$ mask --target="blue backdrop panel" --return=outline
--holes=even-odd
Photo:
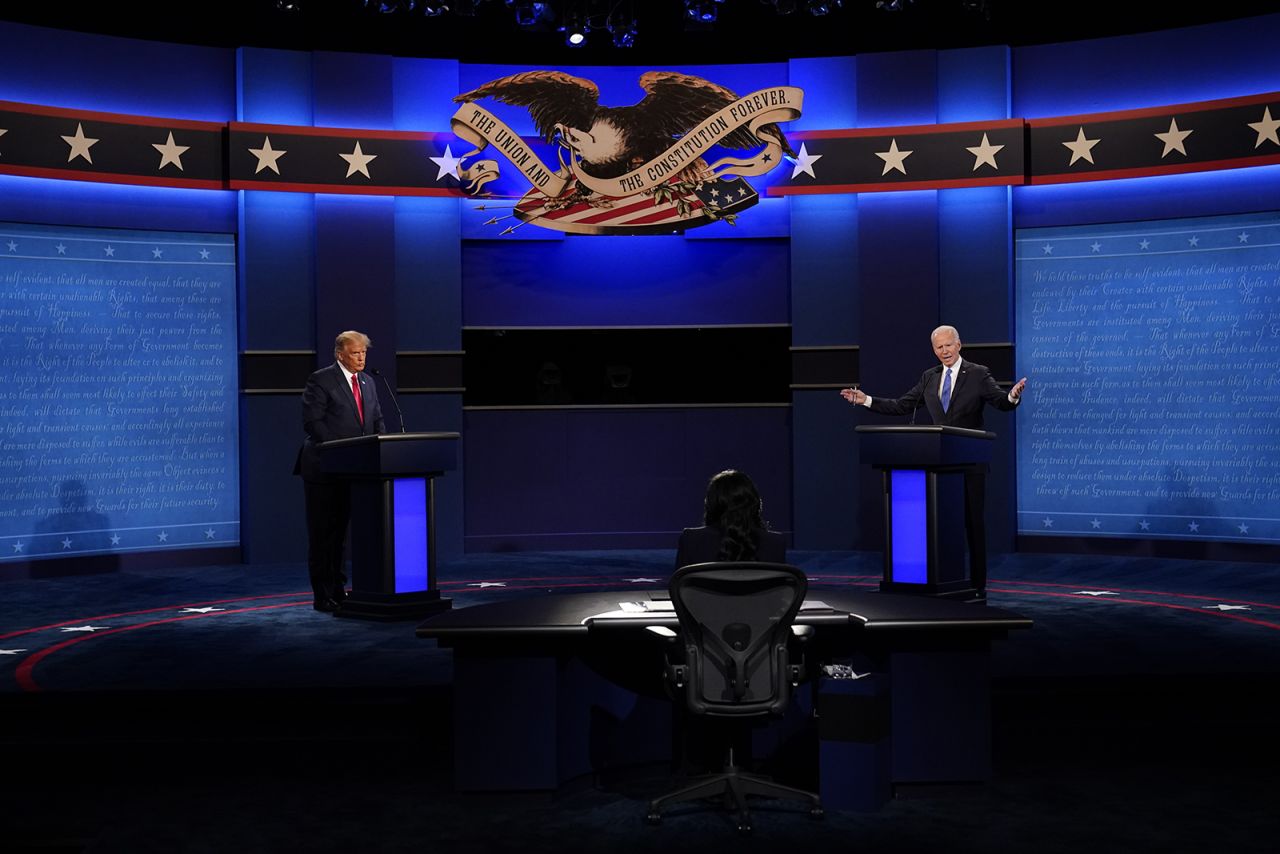
[[[572,237],[565,240],[512,243],[468,242],[463,247],[464,293],[464,326],[617,326],[787,323],[788,319],[788,248],[785,240],[715,241],[687,241],[678,236],[644,237]]]
[[[477,551],[523,548],[674,548],[681,528],[700,524],[706,483],[714,473],[731,467],[745,471],[754,479],[765,501],[765,517],[776,531],[791,531],[789,411],[784,407],[635,410],[513,410],[464,412],[466,549]]]
[[[97,553],[235,545],[239,538],[237,418],[235,245],[230,235],[147,232],[0,224],[0,384],[7,390],[0,408],[0,560]]]
[[[1280,341],[1280,214],[1269,214],[1021,231],[1017,237],[1019,371],[1034,376],[1035,390],[1018,413],[1019,532],[1030,534],[1280,542],[1280,379],[1275,372],[1274,352]]]

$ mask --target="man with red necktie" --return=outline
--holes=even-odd
[[[320,467],[317,443],[385,432],[385,426],[374,384],[363,372],[371,340],[365,334],[351,330],[337,335],[334,351],[336,363],[310,374],[302,396],[304,442],[294,471],[303,477],[307,516],[310,578],[316,610],[331,613],[338,611],[346,594],[343,556],[351,503],[350,489],[347,483],[324,473]]]

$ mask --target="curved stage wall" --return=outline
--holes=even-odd
[[[703,483],[719,468],[741,467],[760,481],[773,526],[791,531],[797,548],[875,548],[880,542],[877,475],[860,467],[850,428],[859,420],[834,392],[855,378],[872,394],[901,392],[929,365],[928,330],[943,320],[959,327],[972,354],[993,365],[1010,365],[1017,338],[1013,230],[1270,211],[1280,183],[1276,166],[1058,183],[849,191],[869,183],[840,163],[862,137],[917,138],[939,124],[997,128],[1012,118],[1029,121],[1033,162],[1037,137],[1072,115],[1125,112],[1111,121],[1143,118],[1134,112],[1196,102],[1218,102],[1280,91],[1280,78],[1265,61],[1280,30],[1280,15],[1253,20],[1111,40],[1016,49],[997,47],[795,60],[788,63],[681,68],[742,92],[785,84],[805,91],[803,116],[784,127],[791,139],[824,156],[813,171],[838,181],[836,194],[766,193],[736,228],[721,222],[674,237],[590,238],[524,229],[502,237],[471,204],[451,197],[134,186],[0,174],[0,220],[20,223],[233,234],[238,258],[238,344],[242,357],[239,433],[241,545],[250,564],[302,558],[301,489],[289,473],[300,436],[297,395],[307,367],[325,362],[334,331],[355,326],[373,335],[371,362],[406,390],[402,400],[408,428],[464,431],[464,466],[440,483],[439,543],[443,557],[471,548],[670,546],[679,528],[697,522]],[[0,100],[50,109],[159,117],[197,123],[365,129],[391,135],[445,134],[458,92],[520,68],[384,56],[168,46],[0,23]],[[407,381],[411,372],[460,352],[467,330],[510,328],[553,335],[568,326],[790,328],[794,366],[823,348],[853,356],[833,369],[793,375],[789,406],[750,400],[641,409],[467,407],[457,383]],[[989,491],[993,545],[1012,549],[1015,532],[1015,419],[996,413],[988,425],[1000,434]],[[604,104],[633,103],[641,69],[564,69],[599,82]],[[707,372],[707,388],[736,366],[731,356]],[[506,117],[523,136],[533,129],[516,111]],[[0,135],[0,165],[11,149]]]

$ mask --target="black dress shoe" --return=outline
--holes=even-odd
[[[316,611],[331,613],[337,612],[342,607],[338,602],[330,598],[316,599],[313,606]]]

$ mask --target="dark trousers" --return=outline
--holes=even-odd
[[[340,601],[345,595],[344,549],[351,508],[351,496],[349,484],[342,482],[326,482],[304,481],[309,552],[308,556],[310,580],[314,595],[317,601],[328,598]]]
[[[972,586],[980,593],[984,593],[987,576],[985,524],[985,473],[967,473],[965,477],[965,523],[969,557],[969,575]]]

